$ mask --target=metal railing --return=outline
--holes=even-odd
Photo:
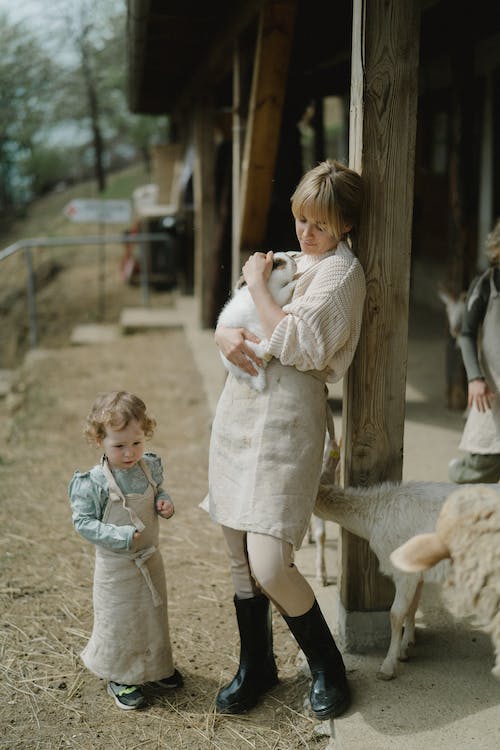
[[[36,303],[36,294],[35,275],[33,267],[33,250],[50,247],[81,245],[100,245],[104,247],[108,244],[139,244],[140,250],[140,255],[139,259],[142,296],[144,306],[149,306],[149,278],[148,259],[146,248],[146,242],[161,242],[169,239],[169,235],[165,233],[143,233],[145,234],[80,236],[70,237],[53,237],[31,238],[18,241],[0,251],[0,262],[18,252],[23,252],[26,265],[27,277],[26,283],[28,308],[30,327],[30,344],[32,348],[38,347],[38,329]]]

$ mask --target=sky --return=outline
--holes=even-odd
[[[25,20],[29,21],[35,17],[40,15],[39,11],[40,7],[40,0],[25,0],[22,2],[15,2],[15,0],[0,0],[0,10],[6,12],[10,20],[15,22]]]

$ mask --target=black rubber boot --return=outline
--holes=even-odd
[[[277,670],[273,654],[271,609],[269,600],[263,594],[249,599],[238,599],[235,595],[234,600],[240,637],[240,659],[239,668],[233,680],[219,691],[216,700],[216,709],[218,713],[233,714],[245,713],[257,704],[261,696],[278,683]]]
[[[342,657],[316,600],[312,608],[303,615],[296,617],[283,616],[291,632],[305,655],[309,665],[312,677],[310,701],[312,711],[317,718],[324,719],[340,716],[350,706],[350,693]]]

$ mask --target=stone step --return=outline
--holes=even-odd
[[[121,336],[121,329],[119,325],[113,324],[87,324],[76,326],[73,330],[70,339],[71,345],[81,345],[99,343],[107,343],[118,340]]]
[[[176,308],[150,308],[139,307],[135,308],[123,308],[120,318],[120,324],[122,332],[126,334],[147,330],[157,330],[173,328],[183,328],[183,322],[182,316]]]

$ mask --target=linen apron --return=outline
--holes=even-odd
[[[104,511],[103,522],[118,525],[133,525],[142,534],[134,542],[131,550],[116,552],[97,545],[96,550],[93,592],[94,622],[91,638],[80,655],[86,667],[99,677],[122,684],[136,685],[170,676],[174,670],[169,633],[166,584],[162,558],[158,549],[159,525],[154,501],[156,485],[145,462],[139,463],[149,482],[147,490],[143,494],[133,493],[124,495],[118,486],[105,458],[101,464],[109,486],[109,501]]]
[[[201,506],[209,511],[211,518],[218,523],[236,529],[267,534],[287,541],[299,550],[308,527],[318,488],[322,465],[326,423],[331,414],[327,401],[326,376],[316,371],[301,372],[273,358],[266,369],[267,388],[260,393],[229,374],[217,406],[212,428],[209,459],[209,492]]]
[[[459,448],[468,452],[478,454],[500,454],[500,292],[496,289],[493,278],[493,269],[491,269],[490,278],[490,294],[488,304],[482,326],[482,335],[480,353],[481,365],[486,379],[491,389],[495,394],[491,409],[482,413],[472,406],[466,423]]]

